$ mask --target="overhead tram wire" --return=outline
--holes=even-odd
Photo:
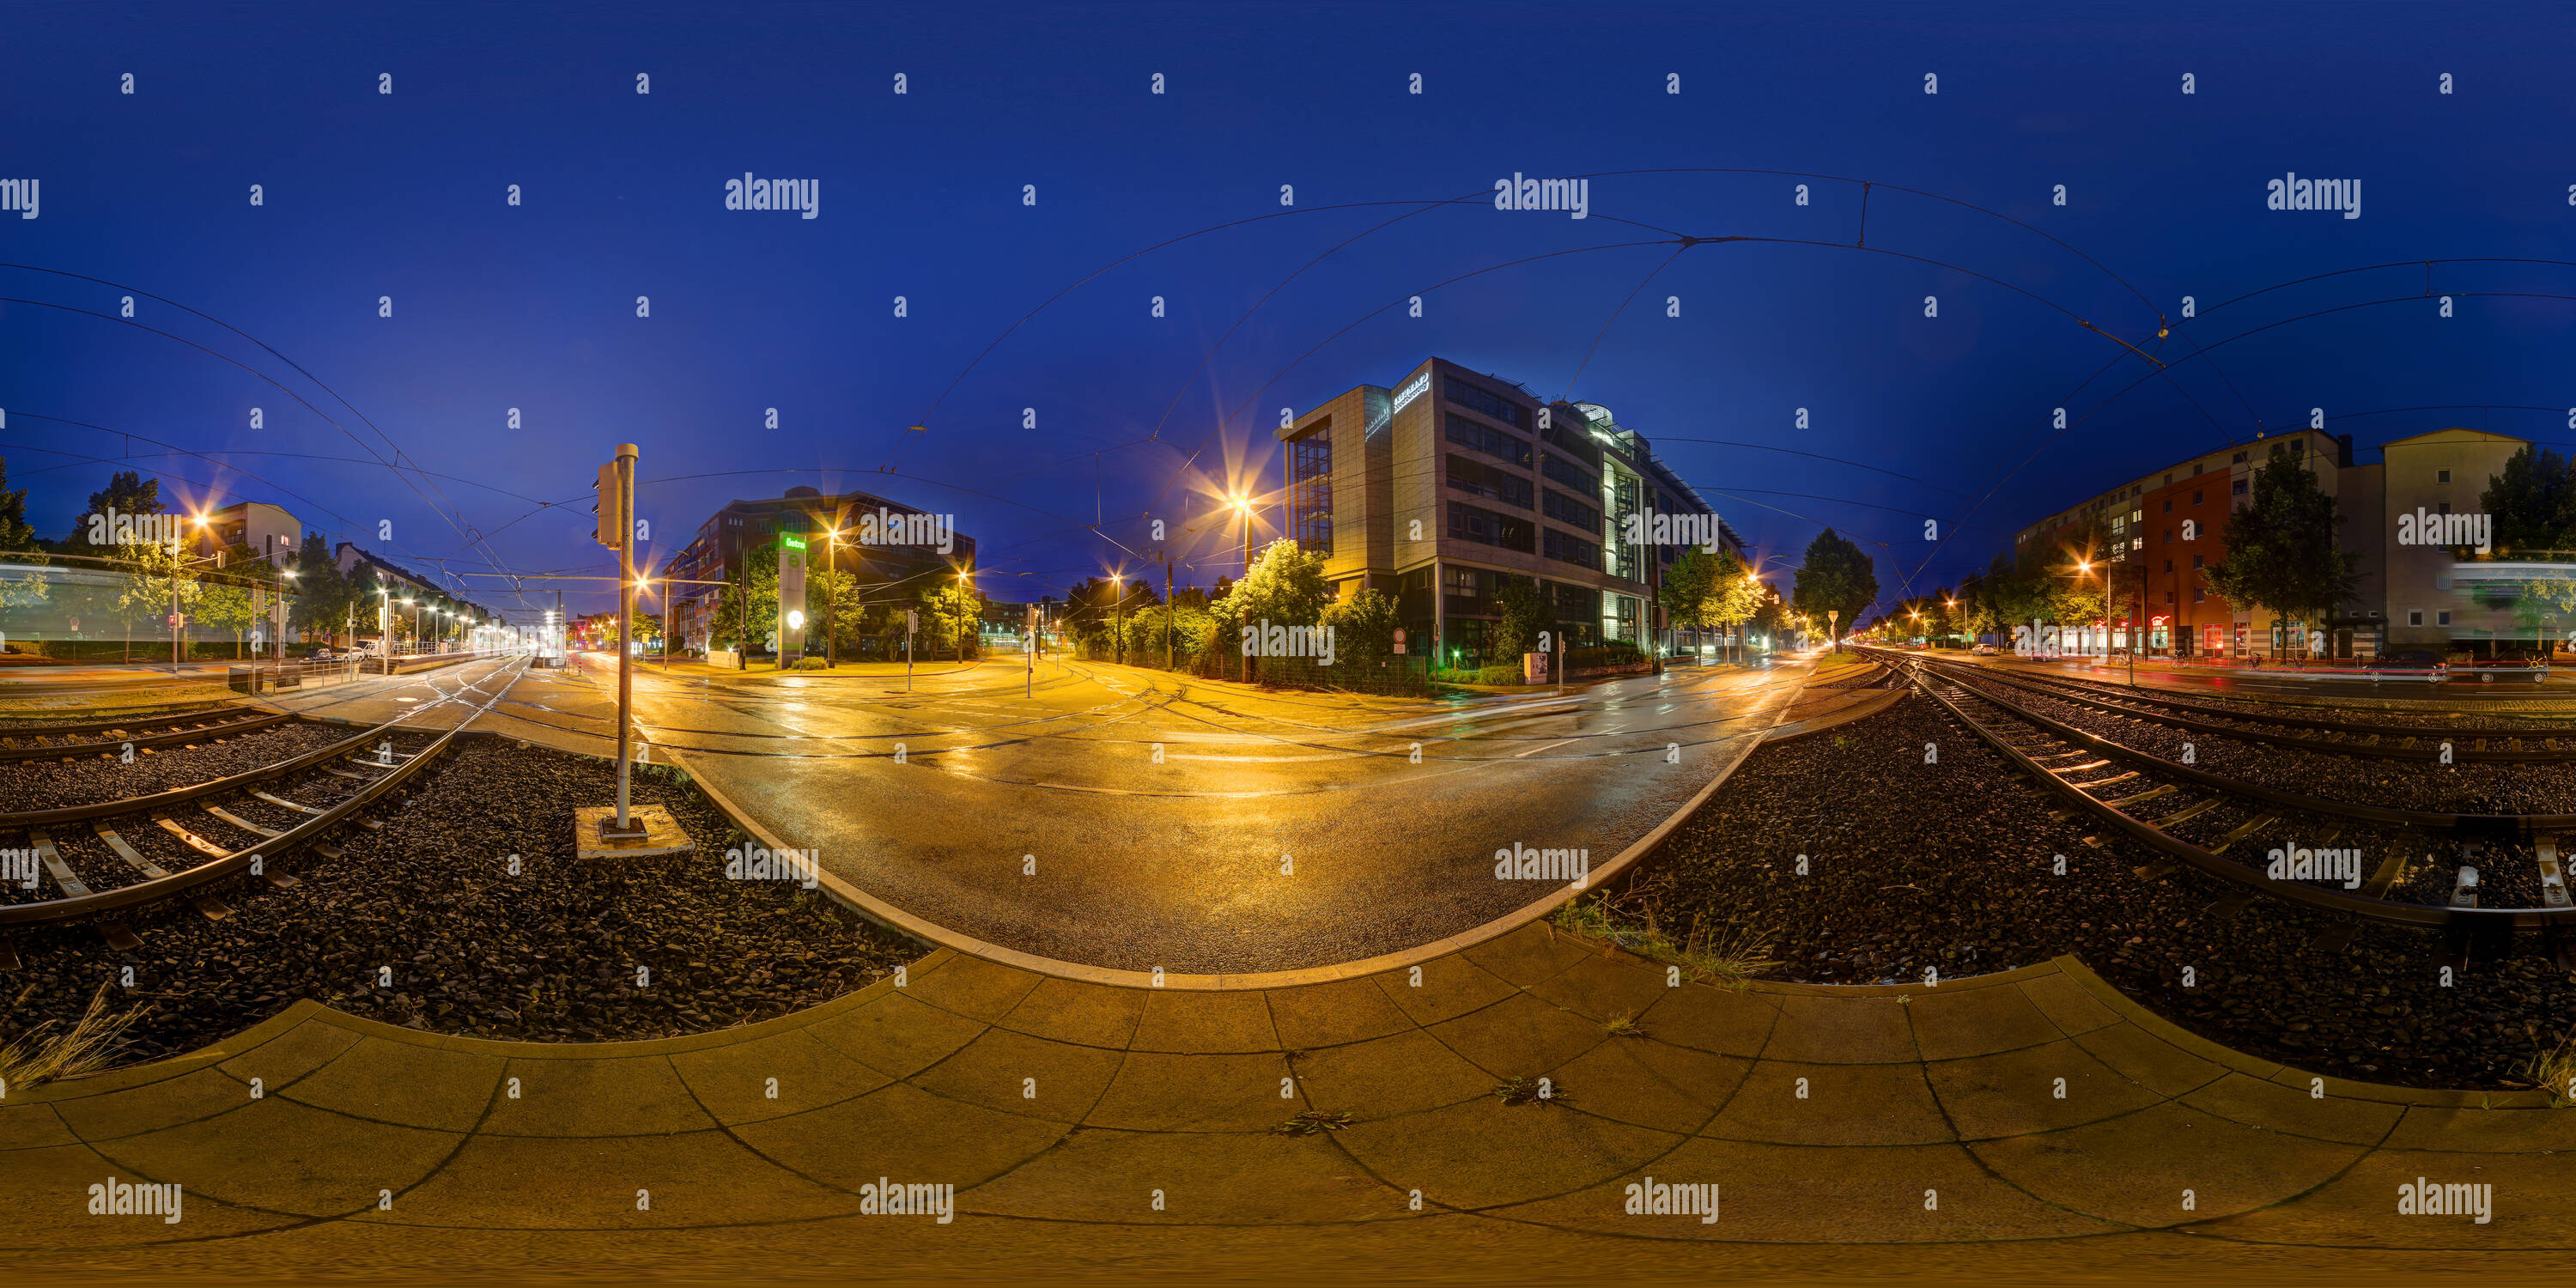
[[[62,304],[19,297],[0,297],[0,303],[16,303],[82,315],[140,330],[197,350],[211,357],[240,369],[276,389],[334,428],[339,430],[363,449],[372,450],[351,431],[296,392],[266,373],[208,346],[172,333],[148,326],[129,318],[118,317]],[[404,467],[378,457],[377,462],[400,479],[440,517],[458,530],[460,535],[471,539],[470,525],[463,524],[457,515],[451,515],[436,502],[414,481]],[[65,273],[61,275],[83,278],[82,280],[96,281],[166,303],[242,335],[290,366],[296,366],[293,362],[263,343],[231,326],[198,311],[140,290],[136,288],[124,287],[114,283],[104,283],[104,279],[87,278],[82,275]],[[338,515],[335,511],[281,488],[281,492],[314,505],[321,510],[347,522],[346,517]],[[314,384],[329,393],[329,387],[316,379]],[[364,416],[352,407],[351,411],[363,421]],[[31,267],[22,265],[0,265],[0,267]],[[395,449],[398,456],[404,455],[397,444]],[[33,271],[56,272],[60,270],[37,269]],[[493,562],[497,567],[498,561],[497,556],[493,556]],[[446,500],[442,491],[439,496],[440,501]],[[337,393],[331,393],[332,398],[339,399]],[[378,428],[377,433],[382,437],[384,432]],[[309,373],[304,373],[308,379],[312,379]],[[341,399],[343,406],[347,405],[345,399]],[[121,433],[123,431],[101,431]],[[245,477],[256,477],[244,473]],[[370,429],[375,428],[370,422]],[[487,555],[491,554],[487,547]]]

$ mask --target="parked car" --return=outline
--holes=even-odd
[[[1994,644],[1980,642],[1972,648],[1972,656],[1990,656],[1997,655],[1998,650]]]

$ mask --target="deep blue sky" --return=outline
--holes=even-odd
[[[419,568],[606,571],[586,532],[592,470],[623,439],[644,452],[642,514],[674,546],[727,498],[860,486],[958,519],[981,543],[996,598],[1034,598],[1109,566],[1145,542],[1141,515],[1181,516],[1185,456],[1203,494],[1248,459],[1277,486],[1276,412],[1398,376],[1430,353],[1613,408],[1783,568],[1825,522],[1871,544],[1890,595],[1980,567],[2013,528],[2128,477],[2323,407],[2364,446],[2451,423],[2567,441],[2576,303],[2466,293],[2576,294],[2576,270],[2550,265],[2437,265],[2457,316],[2410,298],[2228,337],[2314,311],[2423,293],[2422,267],[2349,275],[2259,296],[2185,323],[2178,313],[2308,275],[2399,260],[2576,256],[2576,10],[2341,3],[1997,6],[741,5],[1,5],[0,177],[42,180],[40,218],[0,217],[0,260],[120,283],[0,268],[0,295],[105,314],[0,302],[0,448],[42,531],[59,536],[128,445],[101,425],[204,455],[134,457],[190,498],[267,500]],[[1491,209],[1491,183],[1510,172],[1594,177],[1591,220]],[[725,211],[722,182],[743,173],[820,180],[821,217]],[[2264,209],[2264,180],[2289,172],[2362,181],[2363,217]],[[1995,213],[1874,189],[1861,251],[1856,185],[1783,176],[1705,170],[1790,170],[1924,190]],[[2150,346],[2160,309],[2177,323],[2161,376],[2074,318]],[[329,421],[253,374],[142,326],[210,346],[305,396]],[[1673,259],[1672,234],[1791,239],[1694,246]],[[238,326],[280,357],[142,292]],[[322,395],[286,358],[346,397],[376,428]],[[2062,435],[2043,426],[2055,405],[2085,417]]]

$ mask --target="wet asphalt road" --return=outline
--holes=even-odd
[[[1415,701],[1253,689],[1101,663],[1041,661],[1027,698],[1016,657],[919,679],[909,695],[895,677],[664,678],[647,665],[635,671],[635,716],[648,743],[691,750],[692,767],[778,835],[857,887],[933,924],[1023,951],[1100,967],[1197,973],[1279,971],[1360,959],[1441,939],[1527,904],[1562,882],[1496,878],[1495,850],[1516,846],[1585,851],[1588,864],[1603,864],[1659,823],[1774,721],[1804,669],[1685,668],[1546,695]],[[519,674],[480,726],[593,752],[614,730],[614,660],[598,657],[567,671]],[[490,664],[472,664],[321,713],[364,719],[402,697],[456,691]]]

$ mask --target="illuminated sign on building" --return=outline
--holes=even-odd
[[[1399,412],[1410,402],[1427,391],[1430,380],[1430,373],[1426,371],[1397,394],[1393,403],[1393,410]]]

